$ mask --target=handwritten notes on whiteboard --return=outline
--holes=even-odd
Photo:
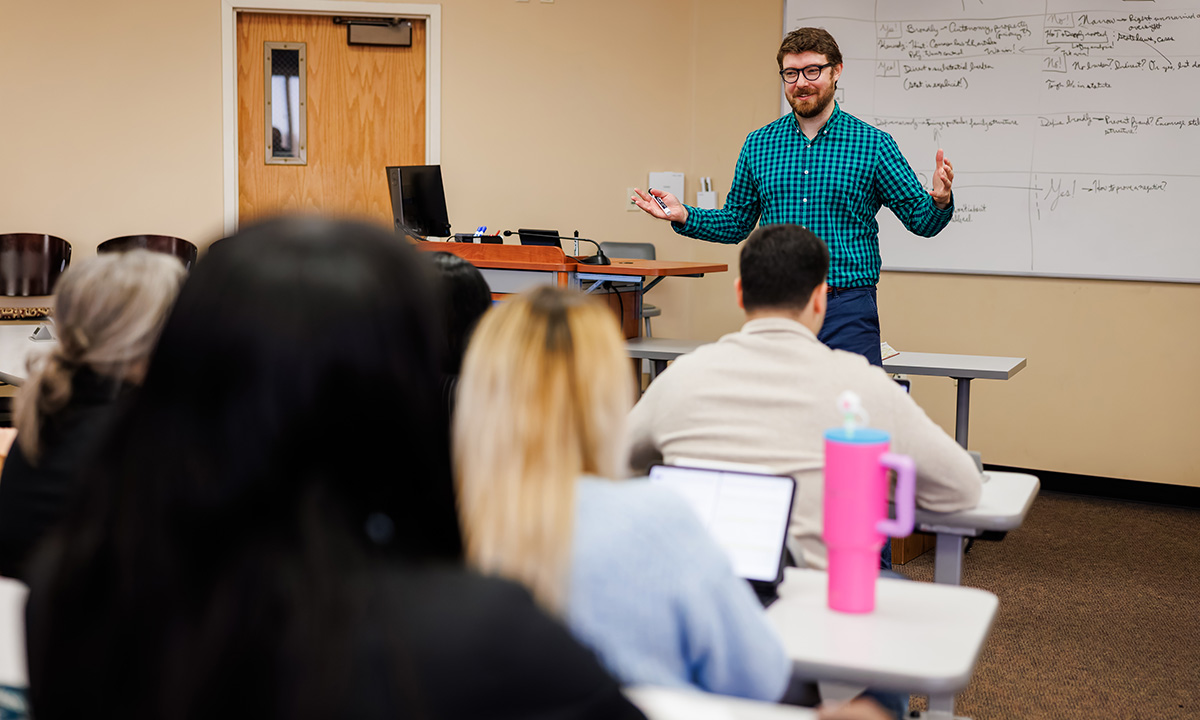
[[[926,185],[933,170],[936,150],[942,147],[954,164],[956,213],[952,225],[932,240],[909,235],[886,208],[879,215],[884,263],[887,269],[1120,278],[1200,282],[1200,0],[921,0],[846,0],[839,3],[787,0],[784,32],[806,25],[824,27],[837,39],[845,61],[837,96],[844,110],[891,134]]]

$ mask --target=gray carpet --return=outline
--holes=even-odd
[[[964,561],[963,584],[992,591],[1001,599],[997,619],[968,689],[959,698],[955,712],[981,720],[1012,718],[1200,718],[1200,510],[1161,506],[1043,492],[1036,500],[1024,525],[1000,542],[976,542]],[[932,581],[933,551],[895,569],[914,580]],[[924,708],[923,699],[914,699],[913,709]]]

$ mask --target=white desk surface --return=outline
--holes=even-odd
[[[28,338],[40,323],[34,322],[0,322],[0,373],[23,379],[27,376],[27,359],[33,352],[45,352],[57,343],[50,341],[33,341]]]
[[[651,337],[641,337],[626,341],[627,354],[632,358],[655,360],[673,360],[681,355],[689,353],[708,342],[694,340]]]
[[[26,687],[28,683],[26,670],[24,610],[28,589],[23,583],[7,578],[0,578],[0,684],[15,687]]]
[[[984,473],[985,479],[980,500],[976,507],[956,512],[942,513],[917,508],[914,515],[915,523],[922,528],[965,528],[994,531],[1006,531],[1015,529],[1022,524],[1040,488],[1040,482],[1036,476],[1018,473],[989,471]]]
[[[875,612],[867,614],[850,614],[833,611],[827,607],[827,574],[813,569],[787,568],[777,601],[768,608],[766,615],[784,639],[785,648],[802,675],[816,679],[867,686],[878,689],[927,694],[950,694],[959,692],[968,684],[981,649],[989,633],[999,602],[994,594],[978,589],[880,578],[877,583]]]
[[[963,355],[932,353],[901,352],[896,356],[883,360],[883,369],[889,373],[974,379],[996,379],[1007,380],[1026,366],[1026,358]]]
[[[816,720],[817,713],[810,709],[756,701],[695,691],[660,687],[636,686],[623,689],[624,694],[651,720]]]

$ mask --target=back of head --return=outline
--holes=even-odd
[[[439,277],[440,295],[446,330],[447,350],[444,367],[445,375],[458,376],[470,336],[480,317],[490,308],[492,303],[490,289],[481,272],[467,260],[448,252],[431,252],[424,255],[430,259]]]
[[[432,508],[415,509],[414,503],[452,501],[448,479],[448,427],[439,396],[442,332],[428,269],[407,245],[385,230],[368,225],[310,217],[271,220],[215,244],[182,291],[136,405],[132,429],[157,435],[170,433],[178,454],[188,455],[192,467],[174,499],[174,512],[240,523],[226,531],[257,533],[267,518],[293,522],[294,505],[311,493],[323,494],[348,513],[358,535],[366,516],[381,513],[396,520],[394,549],[406,555],[458,555],[455,546],[442,544],[456,527],[417,527],[438,516]]]
[[[17,396],[16,417],[22,451],[34,462],[40,453],[39,435],[44,418],[62,409],[70,400],[73,380],[77,372],[85,370],[112,381],[114,386],[123,382],[139,380],[185,274],[184,266],[174,257],[144,250],[133,250],[128,252],[103,254],[73,264],[62,275],[56,287],[55,306],[55,326],[60,341],[38,365],[34,366],[29,380]]]
[[[465,359],[454,423],[455,470],[468,560],[478,568],[523,582],[546,608],[561,609],[563,576],[573,523],[575,482],[584,473],[615,479],[625,467],[624,421],[632,400],[631,372],[615,318],[608,308],[578,293],[546,287],[512,298],[488,313],[479,325]]]
[[[813,52],[824,55],[829,63],[837,65],[843,62],[841,53],[836,41],[829,32],[822,28],[810,27],[803,27],[792,31],[786,35],[777,54],[777,62],[781,70],[784,56],[791,54],[801,54],[807,52]]]
[[[789,311],[801,311],[808,305],[813,293],[826,279],[830,261],[828,249],[824,242],[803,226],[781,224],[761,227],[754,231],[743,245],[740,256],[740,266],[743,307],[747,313],[769,309]]]
[[[427,268],[395,235],[376,227],[312,218],[274,220],[215,243],[194,269],[173,310],[142,388],[88,481],[88,495],[35,567],[30,642],[31,697],[40,717],[64,716],[102,691],[118,697],[128,678],[136,678],[128,709],[132,715],[203,715],[231,699],[224,691],[250,694],[249,712],[274,714],[279,697],[309,698],[337,685],[348,641],[345,624],[358,611],[356,576],[368,563],[395,557],[458,559],[461,551],[449,466],[448,426],[439,394],[442,337]],[[85,664],[112,664],[108,673]]]

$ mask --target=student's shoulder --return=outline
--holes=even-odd
[[[654,553],[660,558],[677,551],[682,552],[707,538],[707,533],[693,509],[672,490],[656,485],[643,477],[628,480],[616,481],[589,479],[581,481],[578,501],[583,521],[594,529],[590,536],[605,538],[610,547],[623,544],[630,554]]]
[[[580,480],[578,490],[581,507],[598,509],[603,507],[605,512],[619,511],[627,518],[685,521],[689,519],[690,510],[681,498],[668,489],[656,485],[644,478],[615,481],[587,477]]]
[[[829,350],[827,375],[846,390],[851,390],[862,396],[865,404],[869,401],[881,410],[889,410],[897,403],[912,402],[900,385],[882,368],[871,364],[861,355],[841,350]],[[874,411],[868,406],[868,410],[874,418]]]
[[[376,579],[377,596],[384,602],[394,601],[416,615],[453,616],[458,623],[473,620],[486,622],[489,616],[496,614],[520,613],[536,609],[529,593],[520,585],[498,578],[485,576],[454,565],[429,564],[382,568]]]
[[[660,377],[666,377],[671,371],[680,370],[676,377],[686,374],[702,373],[724,368],[727,363],[737,360],[752,351],[747,347],[748,339],[745,333],[740,330],[723,335],[715,341],[702,344],[693,350],[674,359],[672,363]]]
[[[722,377],[728,365],[735,360],[738,349],[726,341],[729,335],[717,341],[700,345],[692,351],[677,357],[655,379],[646,389],[637,405],[642,407],[643,412],[649,407],[695,400],[695,389]]]
[[[623,698],[615,681],[604,671],[592,653],[579,644],[562,624],[542,611],[523,587],[505,580],[482,576],[458,567],[395,567],[384,570],[376,605],[379,621],[372,626],[375,634],[398,623],[402,629],[390,636],[404,638],[404,654],[410,663],[414,657],[420,682],[437,717],[484,716],[586,718],[640,718],[640,713]]]

